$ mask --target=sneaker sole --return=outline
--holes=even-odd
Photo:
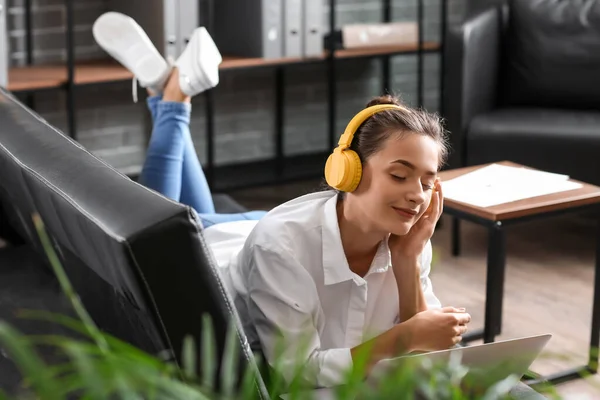
[[[136,76],[142,87],[147,87],[157,83],[164,78],[170,67],[158,51],[142,28],[131,17],[115,12],[107,12],[98,18],[93,25],[93,35],[97,43],[110,55]]]

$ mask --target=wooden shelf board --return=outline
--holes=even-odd
[[[416,52],[418,51],[418,44],[406,44],[402,45],[360,48],[352,49],[347,49],[337,50],[335,53],[337,58],[349,58],[369,56],[392,54],[396,54]],[[423,50],[427,51],[438,50],[440,47],[439,43],[435,42],[423,42]]]
[[[10,68],[8,74],[8,90],[15,91],[43,89],[59,87],[67,81],[67,73],[66,68],[62,65],[44,65],[40,66],[31,66]]]
[[[223,70],[253,67],[283,65],[287,64],[300,63],[304,62],[306,60],[303,58],[297,58],[293,57],[285,58],[268,59],[262,58],[256,58],[229,56],[224,56],[221,64],[219,68]]]
[[[68,77],[66,65],[39,65],[41,66],[17,67],[9,69],[9,77],[8,90],[15,91],[35,90],[59,87],[67,83]],[[134,75],[118,63],[109,61],[93,61],[89,62],[79,63],[75,67],[75,84],[80,85],[127,80],[132,79]],[[295,57],[271,59],[225,56],[220,66],[221,70],[241,68],[295,64],[324,60],[328,56],[326,51],[322,56],[307,58],[299,58]],[[398,54],[416,52],[419,44],[407,44],[405,45],[336,50],[336,58],[345,59],[391,54]],[[423,48],[427,51],[440,49],[439,43],[433,42],[423,42]]]
[[[326,51],[321,56],[309,58],[296,58],[298,57],[268,59],[232,56],[224,56],[220,69],[225,70],[230,69],[252,67],[282,65],[323,60],[328,56]],[[406,44],[394,46],[369,47],[353,49],[344,49],[335,51],[336,58],[354,58],[380,55],[409,53],[418,51],[418,43],[413,44]],[[423,49],[426,51],[438,50],[441,46],[436,42],[423,42]]]
[[[78,63],[75,68],[75,76],[74,80],[76,85],[91,84],[96,83],[129,80],[133,78],[133,74],[124,67],[116,63],[105,61]]]

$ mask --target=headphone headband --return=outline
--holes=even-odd
[[[375,105],[362,110],[352,118],[338,142],[338,148],[342,150],[349,148],[356,132],[365,121],[373,115],[379,112],[392,109],[402,110],[406,110],[405,108],[394,104],[378,104],[380,105]]]

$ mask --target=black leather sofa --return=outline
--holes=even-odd
[[[3,90],[0,95],[0,235],[13,245],[0,251],[0,319],[7,320],[26,333],[69,333],[54,324],[24,320],[15,316],[17,309],[45,310],[73,315],[46,260],[31,219],[35,211],[41,216],[70,279],[87,310],[101,329],[153,354],[170,354],[173,360],[180,362],[183,338],[190,333],[200,344],[202,317],[205,312],[212,317],[219,356],[223,353],[228,322],[232,320],[239,327],[233,304],[225,291],[202,235],[201,227],[190,209],[143,187],[110,167],[28,110]],[[0,352],[0,387],[11,393],[18,391],[19,375],[11,362]],[[240,370],[255,363],[244,334],[239,330]],[[223,212],[243,211],[242,207],[226,196],[215,196],[216,207]],[[260,394],[267,398],[262,380],[255,385]],[[53,362],[49,351],[46,355]]]
[[[74,315],[47,263],[30,218],[35,211],[41,216],[70,279],[87,310],[101,329],[153,354],[168,352],[179,363],[183,338],[191,333],[200,344],[202,314],[207,313],[212,317],[218,341],[217,355],[222,355],[228,321],[233,320],[238,332],[240,356],[240,374],[245,367],[257,368],[229,296],[224,290],[211,254],[206,247],[199,224],[191,210],[141,186],[115,170],[55,129],[0,88],[0,237],[9,241],[10,246],[0,250],[0,320],[7,320],[26,334],[73,334],[55,324],[17,318],[14,314],[19,309],[43,310]],[[0,347],[0,388],[9,393],[17,393],[21,379],[15,367]],[[220,212],[243,211],[242,207],[226,196],[218,196],[214,199]],[[524,384],[513,390],[515,398],[532,400],[544,398]],[[268,399],[263,379],[260,375],[255,385],[258,398]],[[50,362],[56,361],[51,352],[42,352]]]
[[[507,160],[546,170],[569,175],[573,178],[600,185],[600,89],[600,1],[510,0],[472,0],[465,21],[449,29],[445,50],[445,88],[443,96],[443,108],[451,140],[452,150],[449,161],[449,168]]]

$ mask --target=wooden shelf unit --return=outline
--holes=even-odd
[[[322,63],[326,72],[327,132],[329,147],[334,147],[337,135],[337,70],[342,60],[375,58],[381,60],[381,91],[388,92],[392,87],[392,56],[413,55],[417,57],[416,80],[416,103],[422,107],[424,99],[424,54],[437,53],[441,55],[441,71],[444,71],[444,59],[441,50],[444,46],[447,27],[448,0],[440,0],[441,35],[438,43],[424,41],[425,0],[415,0],[419,41],[409,44],[351,49],[336,49],[336,40],[326,40],[323,53],[315,57],[285,58],[272,59],[225,56],[219,70],[243,70],[266,67],[273,70],[275,95],[274,126],[273,138],[275,147],[275,156],[265,168],[273,170],[269,179],[277,181],[291,179],[296,175],[286,172],[285,166],[289,156],[285,154],[285,82],[286,66]],[[132,74],[115,61],[109,58],[100,61],[76,62],[74,0],[64,0],[66,25],[65,37],[66,47],[66,62],[61,65],[33,65],[33,39],[31,22],[32,2],[25,2],[25,12],[27,43],[26,59],[30,66],[9,69],[7,89],[23,97],[26,105],[34,110],[36,102],[34,93],[50,90],[62,90],[65,94],[64,99],[67,112],[67,123],[66,134],[77,140],[77,88],[82,86],[107,84],[133,79]],[[202,93],[205,98],[206,150],[206,173],[209,184],[214,188],[216,171],[215,160],[215,98],[213,89]],[[330,32],[334,32],[339,28],[336,19],[336,3],[340,0],[327,0],[329,11],[327,24]],[[382,23],[392,22],[393,0],[382,0]],[[210,30],[214,23],[209,12],[207,20],[201,23]],[[440,97],[443,98],[444,77],[440,74]]]
[[[63,65],[42,65],[38,66],[10,68],[8,89],[14,92],[56,88],[66,85],[68,81],[67,67]],[[133,78],[133,74],[119,64],[113,62],[101,60],[101,61],[77,63],[75,66],[74,85],[85,85],[129,80]],[[282,58],[272,59],[225,56],[220,66],[220,70],[229,70],[306,63],[324,61],[327,57],[327,51],[322,56],[311,58]],[[346,59],[385,55],[398,55],[418,52],[418,43],[393,46],[335,50],[335,58]],[[435,51],[439,49],[439,43],[433,42],[423,42],[423,51]]]

